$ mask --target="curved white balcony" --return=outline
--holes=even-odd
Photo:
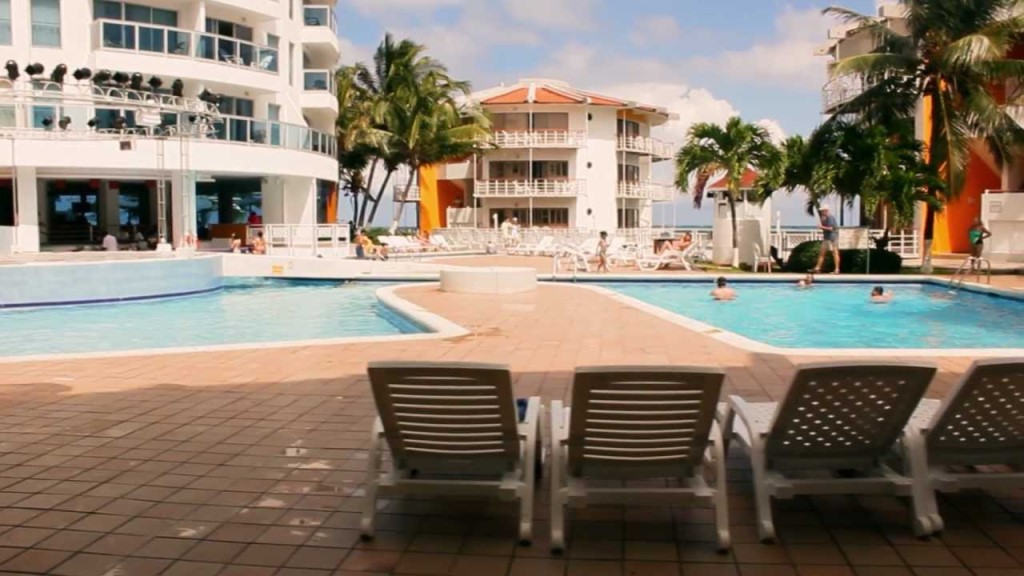
[[[585,147],[587,143],[587,136],[585,131],[555,130],[512,131],[494,131],[491,137],[491,143],[500,148],[578,148]]]
[[[575,197],[585,192],[585,180],[541,180],[479,180],[475,182],[474,195],[481,198],[493,197],[495,198],[514,197]]]
[[[305,5],[303,9],[303,27],[301,33],[301,40],[307,51],[317,59],[328,59],[332,62],[336,61],[341,52],[337,34],[335,10],[329,6]]]
[[[312,109],[329,110],[335,115],[339,112],[339,107],[335,87],[335,76],[333,70],[304,70],[303,92],[301,96],[301,107],[305,109]]]
[[[223,83],[250,87],[265,92],[274,92],[280,89],[279,58],[277,49],[227,37],[171,27],[110,20],[97,20],[93,25],[93,64],[96,69],[142,71],[167,78],[193,79],[204,82]]]
[[[673,186],[645,181],[632,182],[634,181],[626,182],[619,181],[617,187],[617,197],[629,199],[647,199],[657,202],[669,202],[673,200],[675,191]]]
[[[220,173],[309,176],[330,180],[337,180],[336,141],[333,136],[306,127],[270,121],[220,115],[205,102],[154,95],[113,88],[94,88],[98,93],[90,99],[82,93],[90,91],[85,86],[64,86],[71,93],[7,88],[0,81],[0,166],[29,166],[86,173],[191,170]],[[124,119],[123,127],[114,123],[117,117]]]
[[[671,145],[660,140],[653,138],[638,136],[631,136],[619,135],[617,141],[617,151],[622,152],[627,152],[651,156],[657,160],[666,160],[673,158],[673,151]]]
[[[868,89],[885,80],[899,77],[889,74],[885,74],[879,77],[869,78],[859,74],[845,74],[831,78],[822,88],[823,112],[827,114],[834,113],[840,107],[848,103]]]
[[[229,8],[234,11],[240,11],[252,18],[258,20],[271,20],[276,19],[282,16],[282,3],[278,0],[205,0],[209,4],[220,5]]]

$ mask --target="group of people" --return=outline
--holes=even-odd
[[[503,243],[506,248],[518,246],[520,242],[520,228],[517,216],[503,221],[500,226],[500,231]]]
[[[257,255],[264,255],[267,251],[266,243],[262,231],[258,231],[255,238],[249,245],[243,247],[242,240],[233,232],[230,238],[230,248],[233,253],[247,253]]]
[[[728,285],[728,280],[724,277],[718,277],[715,282],[715,287],[710,294],[713,299],[720,301],[729,301],[734,300],[738,297],[736,291]],[[889,303],[892,299],[892,292],[886,292],[883,286],[877,285],[872,288],[869,298],[871,303]],[[808,272],[806,276],[798,281],[796,287],[799,289],[808,289],[814,286],[814,272]]]

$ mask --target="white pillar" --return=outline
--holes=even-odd
[[[171,210],[171,221],[170,226],[171,238],[165,239],[173,245],[178,245],[185,235],[195,236],[196,230],[196,177],[194,172],[176,172],[172,178],[170,198]]]
[[[262,195],[262,201],[261,205],[263,224],[280,224],[285,223],[284,216],[284,184],[282,178],[270,177],[264,180],[261,187]]]
[[[38,182],[35,167],[16,167],[15,172],[17,223],[15,234],[15,251],[23,253],[35,253],[40,251],[39,200]]]
[[[283,223],[291,224],[312,225],[316,224],[316,178],[286,177],[284,181],[284,203]]]

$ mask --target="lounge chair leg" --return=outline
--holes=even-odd
[[[728,506],[725,457],[725,445],[723,438],[722,430],[717,423],[712,423],[712,453],[714,458],[715,472],[715,492],[713,500],[715,510],[718,545],[719,550],[723,552],[729,550],[731,543],[729,528]]]
[[[364,501],[361,522],[361,537],[364,541],[372,539],[375,535],[375,521],[377,489],[380,481],[379,472],[382,456],[381,452],[383,439],[383,426],[378,418],[374,425],[368,459]]]
[[[923,436],[915,432],[907,432],[903,439],[903,456],[908,465],[912,483],[912,497],[913,529],[916,536],[924,538],[929,536],[942,529],[942,520],[938,513],[935,491],[930,484]]]
[[[751,451],[751,459],[752,463],[759,536],[762,542],[770,542],[775,540],[775,534],[771,506],[771,498],[766,483],[766,465],[762,447]]]

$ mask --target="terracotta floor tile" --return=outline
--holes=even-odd
[[[221,564],[180,560],[176,562],[161,575],[164,576],[214,576],[220,572],[225,566]]]
[[[451,554],[405,552],[401,557],[398,564],[395,569],[395,574],[416,574],[428,576],[441,575],[448,574],[455,561],[456,556]]]
[[[485,574],[505,574],[511,562],[511,557],[492,556],[458,555],[449,573],[452,576],[477,576]]]
[[[623,564],[623,576],[680,576],[681,565],[675,562],[643,561],[639,560],[626,560]]]
[[[401,556],[401,552],[389,551],[353,550],[346,556],[341,565],[341,569],[350,571],[361,572],[379,572],[381,573],[392,572],[399,563]]]
[[[1002,550],[997,548],[987,547],[951,547],[950,549],[955,556],[969,568],[975,569],[980,568],[1014,568],[1019,567],[1018,562]]]
[[[15,572],[46,573],[65,561],[72,553],[67,551],[34,549],[29,549],[14,557],[0,564],[0,569]]]
[[[218,563],[229,563],[245,549],[246,545],[241,543],[209,541],[200,541],[185,553],[182,558],[188,560],[201,562]]]
[[[312,547],[299,547],[291,556],[287,561],[287,567],[333,570],[339,567],[342,561],[347,554],[349,550],[341,549],[335,549]]]
[[[696,563],[682,563],[682,576],[736,576],[739,574],[737,565],[731,564],[718,564]]]
[[[924,547],[901,546],[903,547],[897,547],[897,551],[908,566],[915,567],[961,567],[962,565],[959,559],[949,550],[944,547],[922,546]]]
[[[622,576],[623,572],[623,565],[621,561],[598,560],[575,560],[569,559],[567,567],[567,576]]]
[[[51,571],[54,574],[60,576],[95,576],[106,573],[112,566],[118,562],[119,558],[114,556],[80,553],[74,555],[56,568]]]
[[[799,576],[856,576],[853,570],[850,566],[829,565],[798,565],[796,569]]]
[[[795,567],[775,564],[739,564],[740,576],[798,576]]]

